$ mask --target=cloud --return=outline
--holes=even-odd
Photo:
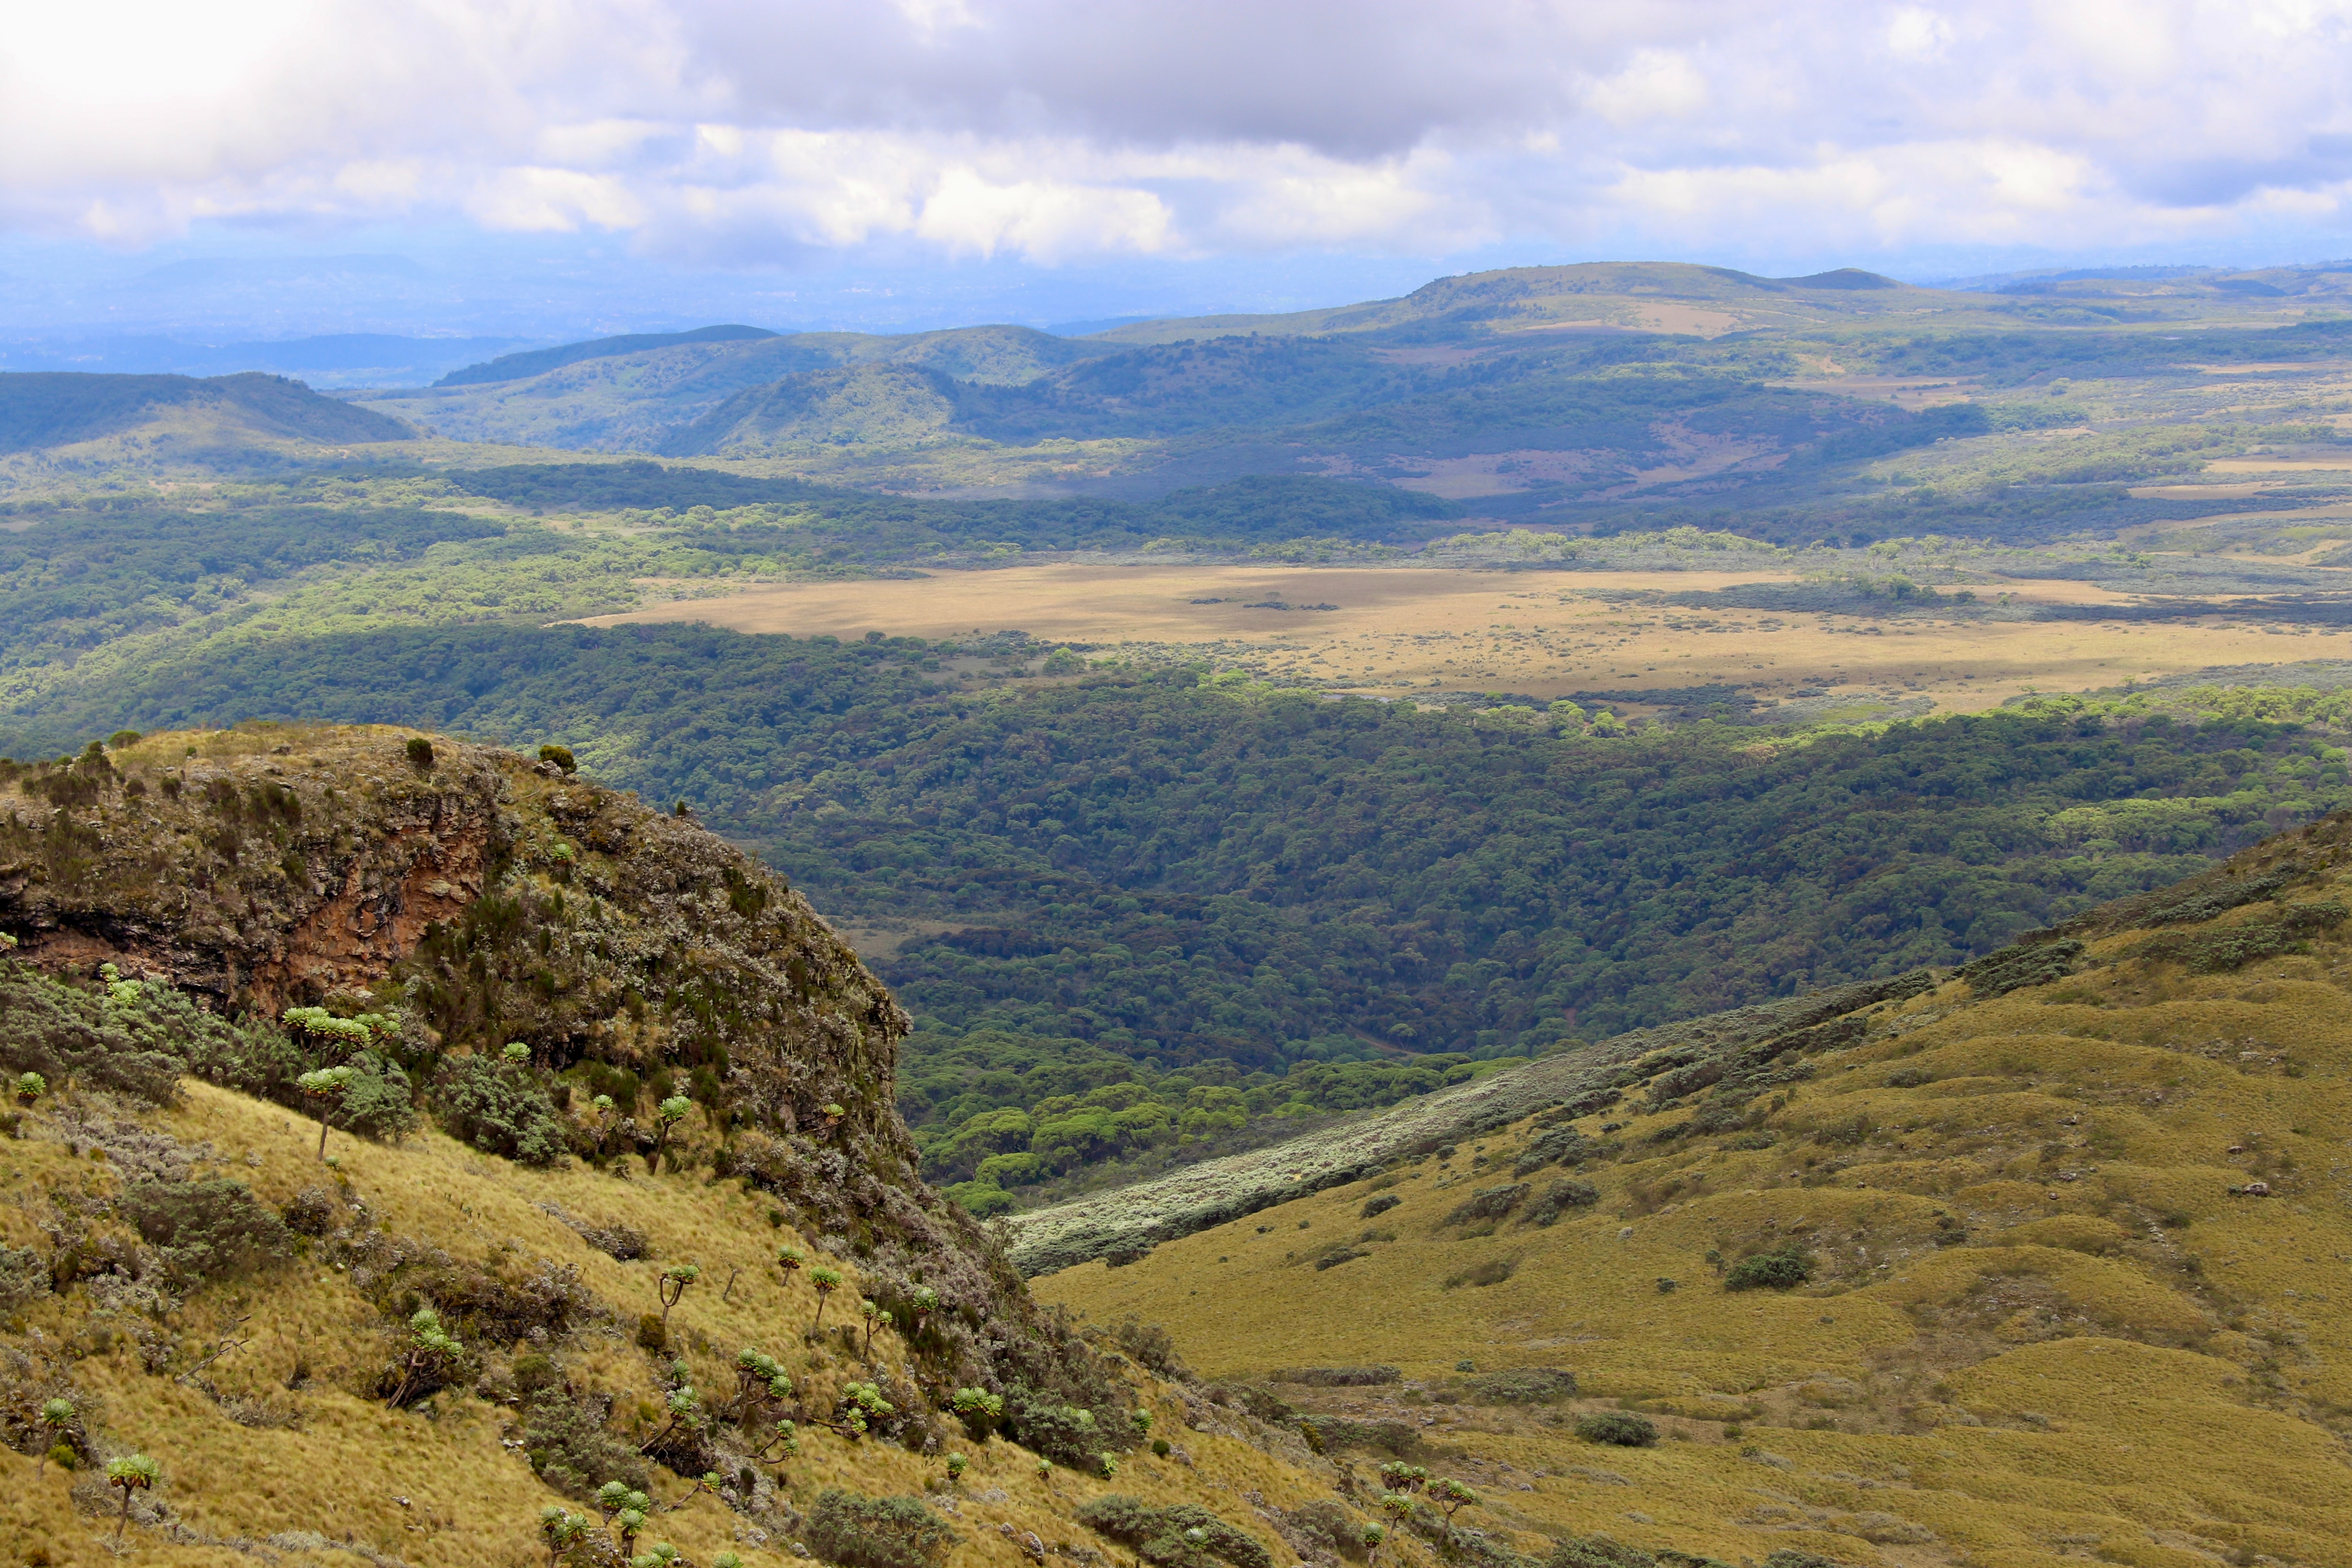
[[[1769,8],[1700,0],[1607,5],[1589,0],[244,0],[20,4],[0,54],[0,226],[135,247],[208,220],[302,225],[464,219],[493,232],[614,232],[649,254],[736,267],[880,244],[1041,262],[1335,249],[1438,257],[1502,238],[1720,255],[2011,243],[2063,249],[2295,230],[2318,242],[2341,235],[2352,176],[2352,0],[2006,0],[1926,5],[1822,0]]]

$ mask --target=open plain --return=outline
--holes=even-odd
[[[1694,608],[1662,598],[1794,580],[1790,573],[1672,572],[1507,573],[1409,567],[1162,566],[1045,564],[877,581],[811,581],[665,603],[588,621],[592,625],[691,621],[742,632],[858,638],[870,632],[944,640],[1011,629],[1105,657],[1195,660],[1339,691],[1392,696],[1496,691],[1549,699],[1598,690],[1634,693],[1728,686],[1765,698],[1874,693],[1930,699],[1940,711],[1974,711],[2030,690],[2079,690],[2182,675],[2214,666],[2278,664],[2326,657],[2342,643],[2334,628],[2252,624],[2221,615],[2164,622],[1973,618],[1960,612],[1904,616]],[[1975,589],[1980,599],[2128,610],[2142,598],[2077,580],[2007,580]]]

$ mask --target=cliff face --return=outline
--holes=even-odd
[[[840,1105],[869,1133],[887,1137],[900,1011],[856,956],[781,879],[692,824],[509,752],[436,740],[429,762],[410,758],[405,731],[258,728],[202,736],[172,736],[1,777],[0,922],[44,968],[114,963],[126,973],[204,995],[221,1008],[278,1015],[289,1005],[365,1000],[401,1004],[432,1051],[469,1051],[522,1040],[553,1070],[591,1059],[639,1074],[697,1078],[740,1120],[789,1134]]]
[[[799,1229],[857,1262],[885,1305],[929,1286],[970,1306],[939,1331],[950,1344],[942,1375],[1044,1387],[1066,1381],[1062,1336],[1034,1310],[1010,1267],[969,1215],[919,1182],[916,1152],[894,1108],[896,1047],[908,1021],[883,986],[783,879],[695,825],[520,755],[436,738],[416,756],[409,731],[252,725],[235,731],[158,736],[63,763],[0,768],[0,926],[40,970],[85,983],[101,965],[191,994],[216,1015],[275,1021],[293,1005],[397,1016],[400,1032],[387,1047],[428,1106],[455,1067],[522,1042],[575,1151],[599,1162],[651,1148],[656,1102],[683,1092],[696,1108],[671,1142],[688,1162],[771,1194]]]

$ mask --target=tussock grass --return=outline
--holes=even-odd
[[[1613,1147],[1581,1165],[1601,1201],[1543,1228],[1505,1219],[1491,1237],[1467,1236],[1445,1218],[1542,1131],[1532,1119],[1489,1136],[1484,1163],[1401,1160],[1383,1221],[1401,1239],[1328,1274],[1288,1266],[1298,1230],[1346,1226],[1373,1188],[1360,1181],[1175,1242],[1114,1273],[1092,1263],[1041,1279],[1039,1294],[1097,1319],[1132,1314],[1164,1321],[1191,1363],[1237,1379],[1302,1362],[1394,1363],[1405,1375],[1394,1388],[1301,1393],[1317,1408],[1411,1422],[1440,1467],[1502,1483],[1489,1519],[1753,1562],[1790,1546],[1847,1563],[2041,1563],[2068,1554],[2170,1568],[2231,1559],[2343,1563],[2352,1531],[2352,1227],[2339,1191],[2352,1128],[2352,951],[2333,933],[2226,973],[2199,973],[2094,919],[2083,922],[2087,970],[1988,1001],[1961,981],[1870,1009],[1848,1043],[1806,1058],[1811,1075],[1754,1100],[1745,1132],[1647,1139],[1706,1102],[1628,1102],[1575,1123]],[[1580,1396],[1555,1414],[1477,1405],[1449,1375],[1462,1359],[1489,1370],[1553,1364],[1574,1372]],[[2288,904],[2341,896],[2349,884],[2336,822],[2250,852],[2220,878],[2292,859]],[[1665,1433],[1657,1448],[1594,1450],[1562,1423],[1620,1405],[1650,1413]],[[1722,1275],[1743,1257],[1796,1245],[1815,1263],[1810,1284],[1727,1293]],[[1498,1258],[1517,1259],[1510,1279],[1474,1290],[1446,1283]],[[2239,911],[2167,928],[2192,935],[2253,918]]]
[[[394,1413],[362,1393],[390,1356],[394,1325],[342,1275],[310,1258],[199,1291],[160,1330],[182,1340],[183,1353],[161,1376],[142,1371],[134,1320],[95,1318],[79,1294],[47,1298],[0,1333],[10,1345],[73,1348],[69,1366],[109,1451],[146,1451],[163,1465],[160,1500],[177,1529],[133,1523],[129,1536],[137,1562],[246,1568],[260,1558],[209,1541],[246,1540],[289,1563],[349,1565],[371,1551],[420,1568],[544,1563],[536,1516],[547,1502],[581,1506],[541,1483],[509,1438],[519,1412],[453,1388],[419,1409]],[[672,1342],[707,1393],[730,1388],[735,1351],[754,1344],[780,1356],[798,1383],[825,1390],[867,1372],[833,1343],[815,1353],[802,1339],[816,1305],[805,1271],[788,1282],[771,1262],[779,1243],[795,1243],[845,1274],[827,1328],[861,1287],[856,1259],[826,1252],[824,1239],[771,1226],[767,1200],[700,1175],[616,1178],[585,1170],[526,1170],[429,1132],[393,1148],[332,1139],[341,1177],[393,1235],[433,1242],[461,1261],[485,1262],[502,1251],[572,1267],[614,1318],[558,1352],[577,1380],[616,1393],[613,1429],[625,1436],[639,1406],[659,1404],[655,1365],[632,1342],[636,1312],[656,1309],[653,1279],[670,1261],[698,1261],[705,1273],[671,1316]],[[805,1431],[803,1457],[782,1466],[787,1500],[804,1514],[828,1485],[872,1495],[919,1495],[940,1484],[948,1451],[969,1459],[953,1506],[959,1565],[1028,1562],[1000,1524],[1050,1542],[1101,1547],[1069,1517],[1084,1500],[1113,1489],[1160,1505],[1216,1503],[1226,1491],[1255,1490],[1282,1508],[1331,1497],[1326,1480],[1234,1437],[1188,1430],[1181,1391],[1137,1372],[1137,1397],[1191,1461],[1129,1455],[1114,1483],[1060,1470],[1041,1481],[1031,1454],[1000,1439],[976,1446],[953,1428],[937,1455]],[[316,1127],[279,1108],[189,1080],[178,1109],[151,1115],[151,1124],[214,1152],[199,1169],[244,1180],[272,1207],[331,1176],[315,1162]],[[102,1563],[109,1518],[76,1510],[73,1475],[0,1448],[0,1562],[40,1547],[58,1568]],[[0,1142],[0,1235],[17,1247],[38,1240],[37,1192],[111,1194],[117,1178],[105,1163],[72,1154],[30,1118],[25,1140]],[[769,1516],[764,1545],[748,1537],[756,1524],[705,1495],[653,1519],[643,1540],[669,1540],[699,1563],[730,1549],[754,1566],[787,1564],[792,1531]],[[547,1212],[548,1204],[602,1225],[631,1225],[651,1242],[647,1259],[617,1263]],[[224,1406],[239,1398],[299,1412],[299,1426],[274,1429],[238,1425]],[[225,1335],[247,1342],[205,1371],[222,1403],[173,1376]],[[686,1494],[688,1482],[656,1468],[654,1493],[664,1503]],[[905,1351],[887,1331],[876,1338],[877,1361],[901,1366]]]

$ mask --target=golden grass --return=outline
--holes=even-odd
[[[359,1394],[390,1352],[389,1321],[333,1270],[301,1262],[251,1281],[213,1288],[192,1300],[171,1327],[193,1342],[234,1331],[250,1342],[210,1369],[220,1391],[300,1405],[300,1431],[237,1426],[199,1391],[143,1372],[127,1337],[73,1363],[79,1385],[103,1401],[108,1440],[156,1456],[166,1478],[158,1495],[195,1538],[262,1540],[289,1531],[355,1541],[419,1568],[543,1563],[537,1511],[558,1498],[502,1440],[514,1413],[467,1395],[442,1394],[430,1414],[392,1412]],[[780,1241],[814,1242],[772,1227],[759,1196],[689,1176],[620,1179],[583,1169],[537,1173],[485,1157],[436,1133],[384,1148],[332,1136],[342,1175],[394,1234],[429,1238],[458,1258],[484,1259],[499,1248],[572,1266],[617,1318],[566,1357],[601,1386],[622,1393],[615,1417],[656,1396],[646,1358],[629,1343],[636,1312],[656,1309],[652,1279],[669,1261],[698,1261],[706,1272],[672,1316],[672,1333],[704,1389],[730,1388],[734,1351],[749,1343],[778,1354],[804,1385],[825,1389],[861,1373],[840,1359],[816,1367],[801,1336],[815,1308],[810,1286],[786,1283],[771,1260]],[[1041,1482],[1031,1455],[1003,1441],[952,1444],[971,1461],[961,1485],[955,1563],[1014,1566],[1028,1561],[996,1529],[1003,1522],[1054,1543],[1103,1546],[1067,1518],[1080,1500],[1113,1489],[1159,1501],[1200,1501],[1274,1540],[1233,1494],[1252,1489],[1286,1507],[1329,1493],[1324,1482],[1234,1439],[1185,1430],[1184,1406],[1169,1384],[1149,1384],[1157,1431],[1179,1440],[1192,1464],[1132,1455],[1113,1484],[1062,1471]],[[215,1151],[205,1171],[243,1179],[272,1205],[328,1177],[315,1161],[317,1127],[279,1108],[190,1081],[183,1106],[152,1120],[178,1138]],[[73,1478],[0,1449],[0,1563],[16,1563],[38,1546],[56,1565],[100,1563],[111,1520],[78,1515],[68,1493]],[[942,1458],[812,1431],[788,1469],[791,1495],[803,1510],[827,1484],[874,1493],[919,1493],[943,1475]],[[706,1495],[653,1520],[641,1544],[667,1539],[701,1565],[729,1549],[757,1568],[792,1563],[782,1537],[759,1548],[738,1536],[740,1519]],[[113,1186],[109,1168],[40,1137],[0,1145],[6,1191]],[[633,1225],[650,1237],[655,1260],[621,1263],[591,1247],[539,1206],[547,1202],[595,1223]],[[136,1560],[189,1567],[256,1562],[230,1547],[173,1542],[135,1523],[130,1536]],[[25,1329],[54,1346],[87,1326],[72,1297],[37,1307]],[[0,1203],[0,1232],[16,1245],[34,1239],[26,1208]],[[352,1554],[269,1547],[280,1562],[349,1566]],[[845,1258],[828,1325],[856,1300],[856,1263]],[[312,1381],[290,1395],[283,1384],[299,1362]],[[664,1472],[660,1501],[688,1490]],[[886,1363],[903,1354],[885,1335],[877,1343]]]
[[[2206,978],[2129,963],[1989,1002],[1958,984],[1875,1010],[1872,1039],[1831,1056],[1769,1115],[1770,1148],[1738,1150],[1722,1137],[1643,1145],[1644,1135],[1689,1113],[1619,1106],[1624,1157],[1587,1169],[1602,1203],[1548,1229],[1506,1222],[1484,1237],[1443,1221],[1470,1190],[1507,1181],[1524,1126],[1410,1168],[1390,1187],[1404,1203],[1367,1223],[1361,1182],[1180,1240],[1118,1270],[1093,1263],[1037,1281],[1038,1293],[1100,1321],[1133,1315],[1166,1323],[1193,1363],[1223,1377],[1261,1377],[1286,1366],[1391,1363],[1423,1387],[1284,1394],[1332,1410],[1412,1422],[1434,1448],[1433,1469],[1477,1478],[1507,1462],[1534,1491],[1493,1493],[1494,1512],[1530,1525],[1753,1561],[1792,1544],[1848,1563],[2035,1564],[2084,1557],[2162,1568],[2234,1562],[2352,1563],[2352,1222],[2344,1206],[2352,1105],[2352,971],[2340,943]],[[1541,1415],[1433,1401],[1464,1358],[1483,1370],[1543,1364],[1575,1371],[1584,1408],[1622,1402],[1650,1411],[1668,1436],[1655,1449],[1594,1448]],[[1793,1240],[1817,1258],[1816,1282],[1790,1293],[1725,1291],[1713,1265]],[[1375,1226],[1400,1239],[1362,1244],[1370,1256],[1318,1272],[1313,1253]],[[1507,1281],[1446,1289],[1448,1277],[1491,1257],[1517,1260]],[[2142,938],[2135,933],[2093,944],[2112,957]],[[2276,1196],[2231,1195],[2261,1176]],[[1937,1245],[1953,1221],[1967,1227],[1961,1245]]]
[[[1063,565],[938,573],[921,579],[793,584],[658,605],[587,624],[692,621],[748,632],[857,638],[868,631],[939,639],[1018,628],[1042,640],[1192,649],[1211,661],[1249,658],[1276,673],[1381,696],[1503,689],[1548,698],[1582,689],[1638,690],[1724,684],[1772,692],[1804,687],[1927,696],[1944,710],[1979,710],[2030,689],[2085,689],[2226,666],[2346,656],[2342,638],[2309,628],[2271,632],[2216,623],[1877,620],[1839,615],[1689,610],[1596,603],[1579,589],[1708,590],[1741,583],[1788,580],[1785,573],[1584,572],[1532,577],[1424,568]],[[2125,605],[2126,597],[2073,580],[2005,583],[1999,591],[2048,603]],[[1265,600],[1339,605],[1333,613],[1248,609]]]

